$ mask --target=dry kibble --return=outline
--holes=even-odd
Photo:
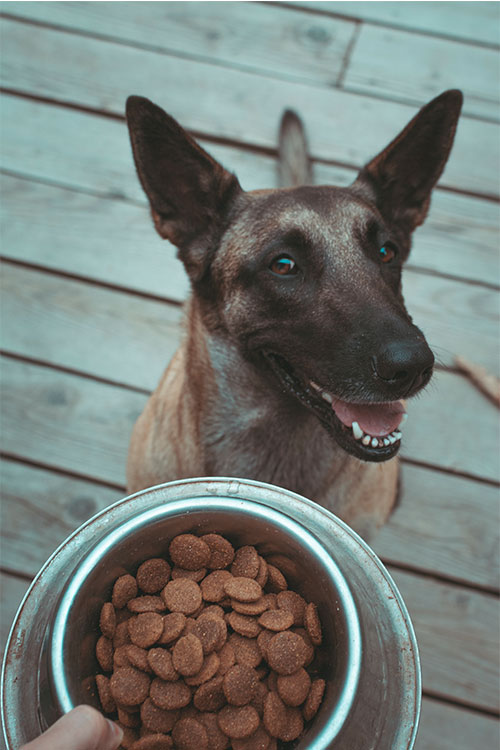
[[[129,643],[119,647],[114,651],[113,656],[113,669],[116,669],[120,667],[132,666],[132,665],[128,657],[128,647]]]
[[[96,675],[96,685],[102,708],[105,713],[112,713],[116,707],[114,697],[112,693],[109,678],[103,675]]]
[[[146,596],[137,597],[128,601],[127,606],[128,610],[133,613],[154,612],[164,612],[166,608],[166,605],[161,597],[152,595],[144,595]]]
[[[158,643],[163,645],[172,643],[174,641],[180,636],[184,629],[186,622],[186,616],[180,612],[173,612],[164,616],[163,621],[163,632],[159,639]]]
[[[173,682],[179,679],[179,675],[173,664],[172,654],[166,648],[156,647],[148,650],[148,662],[150,667],[155,674],[163,680]]]
[[[299,737],[303,730],[303,717],[300,709],[286,706],[286,711],[285,724],[278,738],[285,742],[289,742],[294,740]]]
[[[173,567],[171,576],[172,580],[176,580],[180,578],[187,578],[194,581],[198,583],[205,577],[207,570],[206,568],[202,568],[197,570],[188,570],[178,567]]]
[[[210,550],[210,558],[207,567],[213,570],[223,569],[229,566],[233,561],[235,553],[233,547],[229,541],[219,534],[212,533],[201,536],[201,538],[208,546]]]
[[[130,664],[140,670],[147,672],[151,672],[151,668],[148,661],[148,651],[133,644],[124,647],[126,655]]]
[[[140,726],[141,722],[141,718],[139,713],[127,710],[123,707],[117,706],[118,720],[123,726],[131,728],[136,728]]]
[[[226,750],[229,746],[229,739],[220,729],[217,720],[217,714],[212,712],[204,712],[198,714],[197,720],[203,724],[207,733],[208,741],[210,750]]]
[[[234,631],[248,638],[256,638],[262,629],[257,620],[253,617],[232,611],[227,617],[227,621]]]
[[[169,548],[170,556],[175,566],[188,570],[196,570],[207,567],[210,560],[211,554],[210,548],[206,542],[192,534],[183,534],[175,537],[171,542]]]
[[[306,630],[314,646],[319,646],[322,641],[322,634],[321,625],[316,605],[312,602],[305,607],[304,616],[304,622]]]
[[[304,612],[306,603],[302,596],[291,590],[286,590],[277,594],[277,608],[287,610],[293,614],[294,620],[293,624],[298,627],[304,626]]]
[[[260,615],[269,608],[269,602],[264,595],[254,602],[241,602],[235,599],[231,599],[231,607],[236,612],[247,615]]]
[[[284,609],[270,610],[265,612],[259,617],[258,622],[259,624],[269,630],[277,632],[286,630],[293,625],[294,619],[292,612]]]
[[[260,723],[259,715],[253,706],[248,705],[240,707],[227,705],[218,713],[217,720],[222,731],[231,738],[244,738],[248,737],[256,731]]]
[[[185,578],[181,578],[174,581],[169,581],[162,592],[162,596],[168,608],[172,612],[180,612],[186,615],[191,615],[198,609],[202,602],[202,593],[199,585],[195,582]]]
[[[108,638],[113,639],[116,627],[116,616],[114,607],[109,601],[102,606],[99,623],[102,634]]]
[[[138,615],[128,620],[128,627],[130,638],[132,643],[142,648],[146,648],[151,646],[157,642],[163,632],[163,618],[159,613],[147,612]]]
[[[230,643],[226,642],[222,648],[218,653],[218,655],[220,662],[218,672],[219,675],[223,675],[227,672],[229,668],[233,666],[235,662],[235,653],[233,647]]]
[[[211,679],[217,674],[220,666],[220,660],[218,655],[212,652],[205,657],[201,668],[198,673],[190,677],[185,677],[185,682],[190,686],[198,686]]]
[[[130,643],[130,637],[128,629],[128,619],[116,625],[115,634],[113,640],[113,647],[116,649],[122,646]]]
[[[113,645],[110,639],[103,635],[98,640],[96,646],[96,657],[103,671],[108,672],[112,671],[113,667]]]
[[[306,647],[306,660],[304,664],[306,667],[313,661],[315,652],[314,651],[314,647],[311,641],[307,632],[304,628],[295,628],[291,631],[301,636],[303,640]]]
[[[129,750],[174,750],[173,740],[168,735],[162,734],[149,734],[142,737],[130,746]]]
[[[140,704],[147,698],[150,686],[150,677],[145,673],[132,667],[124,667],[115,670],[110,679],[110,690],[116,702],[125,706],[134,706]]]
[[[259,556],[259,569],[255,580],[260,584],[263,589],[267,582],[269,573],[268,571],[268,567],[267,563],[263,557]]]
[[[203,599],[208,602],[220,602],[227,596],[224,588],[225,583],[232,578],[232,574],[226,570],[216,570],[207,575],[200,585]]]
[[[193,718],[182,718],[176,724],[172,732],[172,737],[176,750],[209,750],[208,738],[206,730],[202,723]]]
[[[155,733],[167,733],[172,730],[179,716],[179,710],[170,711],[162,709],[156,706],[148,696],[141,706],[140,712],[140,716],[144,727]]]
[[[270,746],[271,738],[261,724],[253,734],[246,738],[242,739],[234,739],[232,743],[232,750],[270,750]]]
[[[256,639],[250,639],[233,632],[229,637],[229,642],[233,648],[236,662],[240,664],[244,664],[256,668],[260,663],[262,659],[262,656]]]
[[[254,698],[259,680],[257,675],[254,669],[245,665],[235,665],[226,672],[223,681],[223,689],[227,702],[232,705],[238,706],[242,706],[250,703]]]
[[[242,602],[256,602],[262,595],[262,587],[254,579],[243,577],[234,577],[224,583],[224,590],[228,596]]]
[[[193,624],[192,634],[198,638],[201,643],[204,654],[208,654],[215,650],[220,650],[226,641],[227,635],[227,627],[225,621],[218,617],[202,616]]]
[[[321,704],[326,686],[325,680],[321,679],[317,679],[312,682],[310,691],[302,710],[305,721],[310,721],[316,714]]]
[[[309,694],[311,686],[311,679],[305,668],[300,668],[298,671],[289,675],[280,675],[277,679],[277,689],[278,693],[286,705],[293,707],[297,707],[303,704]]]
[[[114,585],[112,595],[112,603],[115,608],[118,609],[125,607],[129,600],[135,598],[138,592],[138,588],[136,580],[131,574],[125,574],[117,579]]]
[[[167,561],[161,558],[152,558],[147,560],[139,566],[136,576],[136,580],[139,587],[145,594],[155,594],[161,591],[169,580],[171,572],[171,568]]]
[[[217,711],[223,707],[226,702],[225,696],[223,690],[223,677],[217,676],[204,683],[198,688],[194,694],[193,699],[194,706],[201,711]]]
[[[289,631],[278,632],[267,644],[267,660],[270,667],[279,674],[287,675],[292,673],[304,666],[306,660],[307,652],[306,646],[302,638],[298,635]]]
[[[279,695],[272,690],[267,696],[264,703],[264,708],[263,723],[268,733],[273,737],[279,737],[284,729],[285,728],[286,714],[286,707]]]
[[[169,711],[182,708],[190,703],[191,699],[191,690],[183,681],[169,682],[163,680],[159,678],[155,678],[151,684],[149,696],[156,706]]]
[[[173,649],[172,654],[173,664],[176,671],[185,676],[192,676],[198,673],[202,666],[204,657],[201,641],[193,634],[189,634],[178,639]]]
[[[268,579],[266,584],[266,588],[273,593],[278,593],[282,591],[287,590],[288,586],[285,578],[281,572],[277,567],[273,565],[268,563]]]

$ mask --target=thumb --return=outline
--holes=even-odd
[[[116,750],[123,737],[123,732],[116,724],[106,719],[95,709],[87,705],[80,705],[62,717],[38,738],[23,746],[20,750],[69,750]]]

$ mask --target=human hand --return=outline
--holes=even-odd
[[[22,746],[21,750],[117,750],[124,734],[118,725],[106,719],[95,709],[87,705],[80,705],[62,717],[45,732],[41,736]]]

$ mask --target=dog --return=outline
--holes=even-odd
[[[404,402],[429,384],[435,359],[424,337],[407,312],[401,292],[401,269],[410,251],[412,233],[426,218],[432,191],[449,157],[462,104],[462,92],[450,89],[427,104],[383,151],[363,167],[350,187],[304,186],[244,192],[235,176],[218,163],[171,117],[146,98],[131,96],[127,101],[127,120],[138,177],[149,200],[154,224],[159,235],[175,245],[192,284],[184,339],[132,431],[127,469],[129,492],[172,480],[200,476],[242,477],[274,484],[308,497],[333,512],[367,540],[386,521],[396,502],[398,483],[398,454],[405,415]]]

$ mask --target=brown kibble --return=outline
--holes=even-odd
[[[256,639],[250,639],[233,632],[229,637],[228,640],[234,650],[235,658],[236,662],[240,664],[245,664],[254,668],[258,666],[262,660],[262,656]]]
[[[110,639],[103,635],[98,640],[96,646],[96,657],[102,670],[106,672],[111,672],[113,668],[113,645]]]
[[[244,665],[235,665],[226,672],[223,681],[223,690],[228,703],[237,706],[242,706],[251,702],[255,695],[259,680],[254,668]]]
[[[221,619],[224,619],[224,611],[221,605],[215,604],[206,605],[205,606],[202,612],[198,617],[198,620],[202,618],[209,617],[213,618],[214,617]]]
[[[210,558],[207,567],[213,570],[223,569],[229,566],[233,561],[235,553],[233,547],[229,541],[219,534],[213,533],[201,536],[201,538],[208,546],[210,550]]]
[[[226,705],[218,714],[217,718],[219,726],[224,733],[231,738],[239,739],[248,737],[256,731],[260,723],[260,719],[256,710],[253,706],[247,705],[241,707]]]
[[[110,679],[110,690],[116,702],[125,706],[134,706],[139,704],[147,698],[150,686],[150,679],[147,674],[132,667],[125,667],[115,670]]]
[[[267,660],[270,667],[279,674],[289,675],[304,666],[307,655],[307,651],[306,646],[301,636],[289,631],[284,631],[276,634],[267,645]]]
[[[162,591],[162,596],[168,608],[172,612],[180,612],[186,615],[191,615],[198,609],[202,602],[202,593],[199,585],[195,582],[185,578],[181,578],[174,581],[169,581],[166,586]]]
[[[113,645],[115,649],[119,648],[119,647],[130,643],[130,637],[128,629],[128,619],[120,623],[116,627],[115,634],[113,640]]]
[[[202,645],[199,639],[194,634],[189,634],[180,638],[176,643],[173,649],[172,654],[174,668],[181,674],[185,676],[192,676],[198,673],[202,666],[204,657]]]
[[[234,577],[224,583],[224,590],[228,596],[242,602],[253,602],[258,600],[262,595],[262,588],[256,581],[250,578],[242,577]]]
[[[263,716],[265,700],[267,696],[269,691],[265,683],[261,679],[257,684],[257,688],[251,703],[256,709],[261,719]],[[257,675],[260,670],[256,670]]]
[[[231,606],[234,611],[246,615],[260,615],[269,608],[269,602],[264,595],[254,602],[240,602],[235,599],[231,599]]]
[[[321,645],[322,639],[322,630],[317,608],[315,604],[312,602],[306,605],[304,613],[304,622],[306,630],[314,646],[318,646]]]
[[[159,734],[149,734],[142,737],[130,746],[129,750],[173,750],[173,741],[170,736],[158,733]]]
[[[186,616],[180,612],[173,612],[163,616],[163,632],[159,639],[158,643],[163,645],[168,644],[176,640],[181,634],[184,629],[186,622]]]
[[[208,738],[206,730],[202,723],[193,718],[182,718],[176,724],[172,732],[172,738],[174,742],[176,750],[209,750]]]
[[[267,659],[267,647],[272,638],[274,637],[275,633],[269,630],[263,630],[259,635],[257,639],[258,646],[263,658]]]
[[[132,643],[142,648],[148,648],[157,642],[163,632],[163,618],[159,613],[147,612],[138,615],[128,620],[128,627],[130,638]]]
[[[259,570],[255,580],[260,584],[263,589],[266,584],[268,579],[269,572],[268,571],[268,567],[267,563],[263,557],[259,556]]]
[[[210,653],[205,658],[201,668],[198,673],[190,677],[185,677],[185,682],[190,686],[198,686],[211,679],[217,674],[220,664],[219,656],[215,653]]]
[[[171,572],[170,564],[161,558],[151,558],[142,563],[137,570],[136,579],[138,585],[143,592],[147,594],[155,594],[161,591],[169,580]]]
[[[114,585],[112,595],[112,604],[117,609],[123,608],[129,600],[136,597],[138,592],[138,588],[136,580],[131,574],[125,574],[117,579]]]
[[[126,644],[119,647],[114,651],[113,656],[113,669],[117,670],[116,669],[120,667],[132,666],[130,661],[128,657],[128,646],[131,644]]]
[[[202,615],[195,623],[191,632],[200,640],[204,654],[208,654],[215,650],[220,650],[226,641],[227,635],[227,627],[225,622],[222,618],[206,616]]]
[[[260,625],[271,631],[277,632],[286,630],[292,626],[294,620],[293,613],[285,609],[269,610],[265,612],[259,617],[258,622]]]
[[[260,566],[260,558],[256,549],[252,546],[243,546],[236,551],[233,562],[231,566],[231,573],[236,577],[247,577],[253,579],[255,579],[259,572]]]
[[[191,699],[191,690],[183,681],[169,682],[163,680],[159,678],[156,678],[152,681],[149,696],[155,705],[160,708],[171,711],[182,708],[190,703]]]
[[[322,702],[326,684],[324,679],[316,679],[312,682],[310,690],[302,710],[305,721],[310,721],[316,714]]]
[[[223,707],[226,702],[225,696],[223,690],[223,677],[217,676],[201,685],[196,691],[193,698],[194,706],[201,711],[217,711]]]
[[[126,655],[130,664],[138,669],[147,672],[151,672],[151,668],[148,661],[148,651],[133,644],[125,646]]]
[[[174,669],[172,654],[167,649],[158,647],[150,649],[147,654],[147,657],[149,665],[155,674],[163,680],[171,682],[178,680],[179,675],[175,668]]]
[[[304,628],[295,628],[291,631],[301,636],[305,644],[306,648],[306,660],[303,666],[307,666],[313,661],[315,653],[313,645],[307,632]]]
[[[285,727],[286,717],[286,706],[276,692],[269,692],[265,700],[264,705],[263,723],[268,733],[273,737],[280,737],[281,734]]]
[[[233,611],[227,615],[227,621],[234,631],[248,638],[256,638],[261,631],[261,627],[255,618],[250,616],[241,614]]]
[[[216,714],[211,712],[206,712],[202,713],[199,713],[197,719],[206,729],[208,740],[210,750],[227,750],[229,743],[229,739],[219,728]]]
[[[277,608],[292,612],[294,619],[293,625],[300,627],[303,626],[304,620],[304,612],[306,603],[302,596],[291,590],[288,590],[282,591],[277,595]]]
[[[102,607],[100,615],[100,619],[99,623],[102,634],[112,640],[114,636],[116,627],[116,615],[114,607],[110,602],[106,602]]]
[[[294,740],[300,736],[303,730],[303,717],[300,709],[291,707],[286,707],[286,713],[285,724],[279,737],[282,741],[289,742]]]
[[[176,710],[170,711],[158,708],[148,696],[141,706],[140,712],[140,716],[144,727],[153,732],[158,733],[167,733],[171,731],[177,720],[180,713]]]
[[[277,679],[277,687],[278,693],[287,706],[296,707],[302,705],[308,696],[311,686],[311,679],[305,668],[300,668],[298,671],[289,675],[279,675]]]
[[[109,678],[103,675],[96,675],[96,686],[100,702],[104,713],[112,713],[116,708],[115,700],[112,693]]]
[[[232,746],[233,750],[270,750],[270,746],[271,738],[263,727],[259,726],[255,732],[247,738],[241,739],[233,739]]]
[[[177,567],[172,568],[172,574],[171,576],[172,580],[176,580],[180,578],[186,578],[194,581],[198,583],[203,580],[206,574],[207,570],[206,568],[202,568],[197,570],[188,570]]]
[[[197,570],[201,568],[206,568],[210,560],[211,554],[210,547],[202,539],[191,534],[182,534],[175,537],[171,542],[169,546],[170,557],[176,566],[188,570]]]
[[[124,708],[117,706],[118,719],[120,724],[126,727],[131,728],[137,728],[141,724],[141,720],[140,716],[137,712],[133,712],[129,711]]]
[[[118,720],[116,723],[119,725],[123,732],[123,736],[120,748],[125,748],[125,750],[129,750],[139,737],[138,733],[136,729],[131,727],[128,727]]]
[[[164,612],[166,608],[166,605],[161,597],[152,595],[144,595],[146,596],[137,597],[128,601],[127,604],[127,608],[133,613],[156,612]]]
[[[270,592],[274,593],[278,593],[282,591],[287,590],[288,586],[285,578],[281,572],[277,567],[273,565],[268,563],[268,578],[267,582],[266,587]]]
[[[223,675],[227,672],[229,668],[233,666],[235,662],[235,653],[233,648],[230,643],[226,642],[222,648],[218,653],[219,660],[220,662],[218,670],[218,675]]]
[[[207,575],[201,583],[200,586],[204,600],[210,602],[220,602],[225,598],[226,594],[224,587],[225,583],[233,577],[229,571],[225,570],[216,570]]]

